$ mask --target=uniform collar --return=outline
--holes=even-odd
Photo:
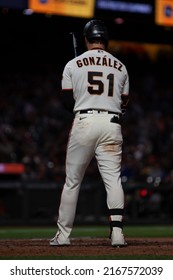
[[[95,47],[94,49],[94,47],[89,50],[103,50],[104,52],[104,49],[103,48]]]

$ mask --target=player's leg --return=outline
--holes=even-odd
[[[119,126],[114,124],[114,130],[108,131],[106,142],[103,136],[104,141],[100,141],[100,142],[96,150],[96,158],[98,163],[98,167],[105,185],[106,190],[107,194],[107,203],[109,214],[110,225],[111,231],[111,238],[113,246],[121,245],[125,245],[124,237],[122,231],[123,226],[124,204],[124,192],[122,187],[120,173],[121,175],[121,165],[122,145],[122,141],[121,130]]]
[[[81,183],[83,179],[85,172],[86,169],[90,160],[90,158],[85,157],[86,161],[85,163],[80,163],[80,161],[76,161],[75,156],[75,149],[71,154],[71,149],[69,148],[67,153],[66,168],[66,178],[64,186],[62,191],[60,203],[59,212],[57,223],[62,239],[66,239],[70,236],[72,229],[74,221],[79,193]],[[77,149],[76,152],[80,152],[80,149]],[[70,155],[72,154],[74,155],[71,159]]]
[[[74,123],[69,140],[66,157],[66,177],[62,192],[58,216],[57,224],[59,229],[57,233],[58,238],[58,242],[62,244],[69,243],[69,237],[71,233],[75,217],[76,209],[80,187],[82,181],[87,167],[91,160],[94,155],[94,149],[95,143],[89,141],[90,136],[87,129],[85,129],[86,125],[82,125],[83,122],[79,122],[77,119]]]

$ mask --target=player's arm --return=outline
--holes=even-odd
[[[74,105],[75,101],[73,96],[73,92],[72,77],[71,63],[68,63],[65,67],[63,72],[61,84],[62,85],[61,89],[60,98],[63,105],[65,109],[69,111],[69,112],[73,112]]]
[[[73,97],[73,90],[71,89],[63,89],[61,92],[60,96],[61,102],[66,110],[70,112],[73,112],[74,105],[75,101]]]
[[[124,78],[125,77],[124,81],[123,88],[121,96],[121,107],[122,115],[125,115],[126,114],[127,106],[128,108],[129,98],[129,78],[128,73],[125,67],[125,71],[126,71]]]
[[[128,106],[129,100],[129,96],[125,94],[122,94],[121,97],[122,102],[121,103],[121,107],[122,115],[125,115],[126,113],[127,108]]]
[[[122,94],[121,99],[122,100],[121,107],[123,109],[127,109],[127,108],[129,101],[129,96],[125,94]]]

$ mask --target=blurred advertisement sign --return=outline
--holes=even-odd
[[[0,163],[0,174],[22,174],[25,170],[25,168],[23,164],[17,163]]]
[[[0,7],[5,8],[13,8],[22,9],[26,9],[27,7],[27,0],[0,0]]]
[[[96,16],[103,18],[112,19],[119,19],[126,22],[131,23],[150,23],[154,21],[154,1],[156,0],[124,0],[126,1],[120,0],[96,0],[95,12]]]
[[[128,1],[106,0],[96,0],[96,8],[103,10],[107,10],[119,12],[137,13],[142,14],[151,14],[152,12],[152,3],[150,3],[150,1],[145,0],[141,2],[142,1]]]
[[[28,8],[33,10],[34,12],[50,14],[56,14],[66,16],[82,17],[87,18],[93,17],[94,13],[95,4],[95,0],[28,0]]]
[[[173,26],[173,0],[155,0],[155,23],[159,25],[168,26]]]

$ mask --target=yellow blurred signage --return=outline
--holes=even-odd
[[[155,23],[159,25],[168,26],[173,26],[173,0],[155,0]]]
[[[80,17],[89,18],[94,16],[94,14],[95,0],[29,0],[29,9],[31,9],[35,12],[49,14],[54,14],[68,16]]]

